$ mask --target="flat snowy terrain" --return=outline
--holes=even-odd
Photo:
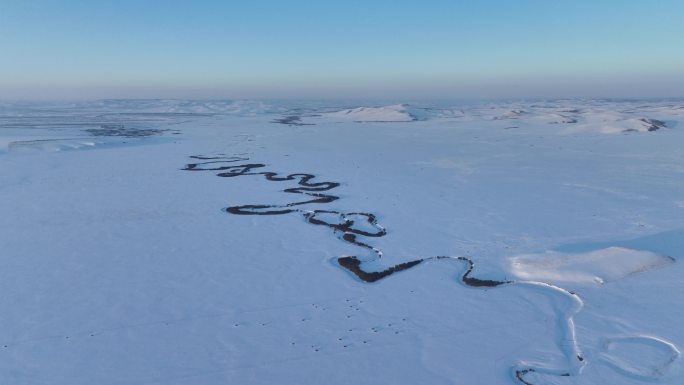
[[[339,103],[317,104],[240,101],[113,100],[83,103],[0,103],[0,385],[201,385],[250,384],[317,385],[640,384],[653,383],[677,385],[684,384],[684,131],[684,101],[553,101],[454,105]]]

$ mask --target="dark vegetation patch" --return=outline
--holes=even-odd
[[[123,124],[102,124],[97,128],[93,128],[82,130],[93,136],[123,137],[130,138],[135,138],[155,136],[161,135],[172,130],[167,129],[149,128],[141,128],[127,127]],[[171,133],[175,133],[178,131],[174,131]]]
[[[302,122],[301,117],[300,115],[290,115],[275,119],[271,122],[273,123],[283,124],[285,125],[296,126],[315,125],[312,123],[306,123]]]

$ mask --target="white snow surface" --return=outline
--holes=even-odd
[[[573,254],[554,252],[511,257],[510,261],[512,274],[518,279],[548,282],[561,285],[568,282],[579,283],[603,284],[620,279],[672,263],[672,259],[647,251],[632,250],[624,247],[609,247],[609,248],[583,253]]]
[[[24,385],[365,384],[682,384],[684,335],[684,156],[684,101],[551,100],[469,104],[445,103],[407,103],[139,100],[113,100],[72,103],[0,103],[0,383]],[[337,262],[341,256],[356,256],[368,272],[419,260],[424,262],[371,283],[364,282]],[[278,215],[236,215],[222,209],[244,205],[251,211],[282,210]],[[469,261],[475,264],[467,277],[503,284],[476,286],[463,280]],[[305,173],[313,195],[300,194]],[[320,198],[328,193],[339,199],[290,205]],[[350,233],[369,247],[348,242]]]

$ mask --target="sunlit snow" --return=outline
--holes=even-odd
[[[684,203],[684,103],[680,100],[640,101],[568,100],[473,103],[306,103],[251,101],[107,100],[75,103],[0,103],[0,359],[0,383],[33,385],[214,384],[608,384],[684,384],[681,350],[684,345]]]

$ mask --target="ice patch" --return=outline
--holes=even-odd
[[[69,150],[74,150],[86,148],[91,148],[103,143],[101,141],[85,138],[74,138],[72,139],[51,139],[37,140],[15,141],[10,142],[7,147],[9,152],[38,151],[44,151],[55,152]]]
[[[647,271],[674,262],[671,258],[662,256],[651,252],[635,250],[621,247],[611,247],[603,249],[584,253],[570,254],[553,251],[545,253],[516,256],[509,259],[509,272],[518,279],[556,283],[603,284],[618,280],[630,275]]]

